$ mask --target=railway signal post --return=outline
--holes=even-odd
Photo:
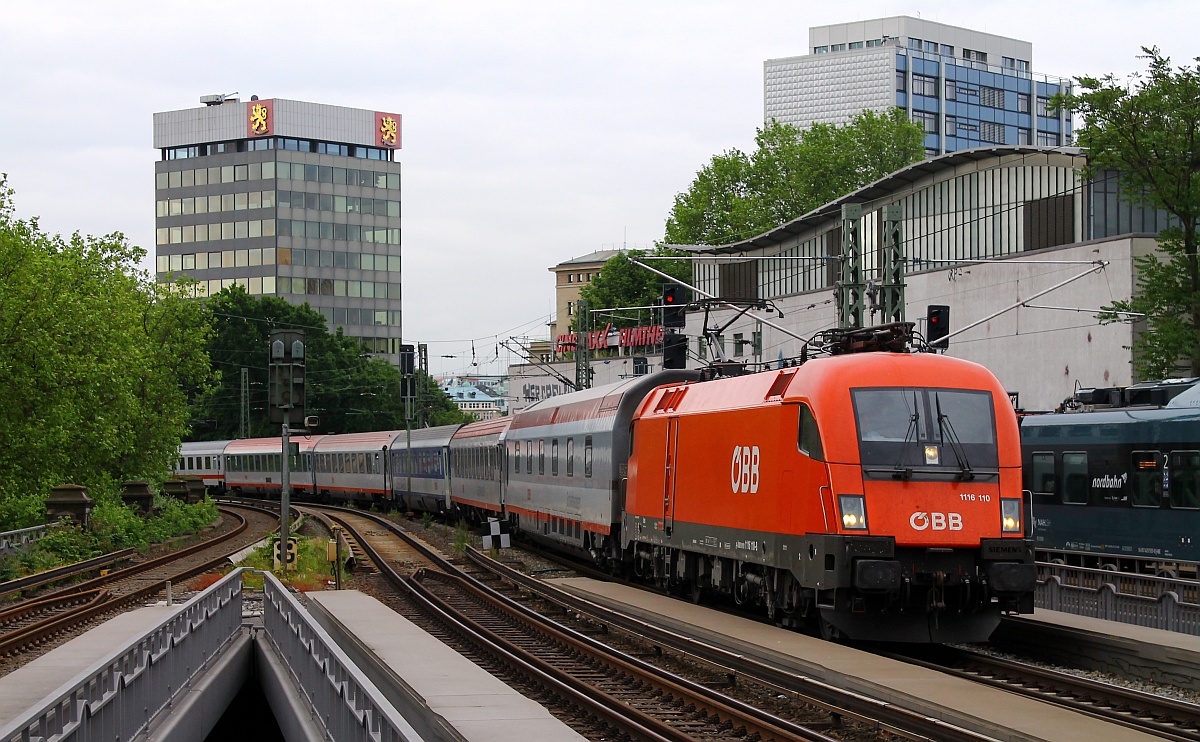
[[[286,543],[290,538],[290,460],[292,451],[289,437],[292,414],[302,422],[305,418],[305,336],[302,331],[288,330],[272,330],[269,339],[270,398],[270,422],[280,424],[282,433],[281,474],[280,540]],[[286,572],[289,563],[285,560],[282,567]]]

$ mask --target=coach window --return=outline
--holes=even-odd
[[[544,439],[539,439],[538,444],[538,475],[545,475],[545,452]]]
[[[566,477],[573,477],[573,438],[569,437],[566,441]]]
[[[552,470],[551,472],[553,476],[558,476],[559,468],[558,459],[559,461],[559,443],[558,439],[552,439],[551,452],[551,464]]]
[[[1133,451],[1131,464],[1132,472],[1132,505],[1136,507],[1160,507],[1162,500],[1163,481],[1161,464],[1162,458],[1160,451]]]
[[[823,461],[823,452],[817,422],[809,407],[805,404],[801,404],[799,414],[799,450],[811,458],[818,461]]]
[[[1057,483],[1055,475],[1055,455],[1051,452],[1034,452],[1031,457],[1031,479],[1028,486],[1032,493],[1043,495],[1054,495],[1057,491]]]
[[[592,464],[593,460],[592,445],[592,436],[585,436],[584,449],[584,477],[592,477]]]
[[[1200,508],[1200,451],[1176,451],[1171,453],[1169,463],[1171,503],[1174,508]]]
[[[1065,452],[1063,456],[1063,502],[1070,504],[1088,504],[1091,484],[1088,478],[1088,461],[1086,452]]]

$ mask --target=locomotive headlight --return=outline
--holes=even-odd
[[[1002,533],[1021,533],[1021,499],[1001,498],[1001,511]]]
[[[937,465],[940,461],[939,448],[935,445],[928,445],[924,447],[924,453],[925,463],[928,465]]]
[[[843,527],[848,530],[867,530],[867,523],[865,508],[865,498],[861,495],[839,495],[839,506],[841,511]]]

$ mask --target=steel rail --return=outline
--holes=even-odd
[[[338,515],[331,515],[332,519],[340,524],[362,548],[365,554],[392,584],[431,616],[503,665],[529,679],[548,692],[589,712],[622,733],[646,742],[688,742],[688,738],[678,736],[675,730],[651,718],[639,718],[639,713],[613,700],[607,703],[597,697],[594,689],[588,689],[573,678],[566,680],[560,677],[557,670],[530,656],[469,620],[443,603],[417,582],[399,574],[355,528]],[[449,562],[386,520],[360,511],[353,511],[354,515],[362,516],[380,524],[418,550],[440,569],[458,570]],[[322,510],[334,510],[336,506],[322,506]]]
[[[19,630],[0,637],[0,655],[11,654],[24,648],[41,642],[65,630],[75,628],[81,623],[125,607],[154,595],[165,588],[166,583],[184,580],[222,565],[228,557],[228,552],[214,557],[165,577],[158,578],[129,593],[110,597],[106,600],[95,600],[80,608],[48,617]],[[203,549],[218,546],[245,531],[249,526],[247,518],[228,508],[220,509],[236,518],[241,522],[230,531],[181,551],[169,554],[138,566],[143,568],[135,571],[121,570],[125,577],[132,577],[151,568],[193,555]],[[118,573],[114,573],[105,578],[96,578],[112,582]],[[261,508],[250,506],[238,506],[259,511],[268,512]],[[60,591],[51,597],[71,594]]]
[[[1194,704],[1013,660],[995,657],[961,648],[946,648],[948,662],[926,660],[906,655],[894,655],[897,659],[948,674],[1002,689],[1100,718],[1127,727],[1179,742],[1195,742],[1200,739],[1200,705]]]
[[[411,578],[400,576],[365,539],[340,518],[334,517],[353,533],[368,556],[393,584],[413,596],[417,596],[461,636],[480,646],[497,660],[536,680],[548,691],[560,695],[567,689],[575,702],[586,697],[588,707],[603,715],[617,728],[632,734],[636,731],[639,738],[687,740],[692,738],[685,733],[597,689],[512,643],[464,615],[428,590],[421,580],[432,579],[453,583],[454,587],[485,602],[528,630],[604,664],[615,670],[718,717],[764,739],[833,742],[832,738],[798,724],[777,717],[621,652],[579,632],[563,626],[520,604],[462,571],[391,522],[368,513],[356,513],[382,525],[436,563],[439,571],[424,569]],[[624,729],[628,721],[610,719],[613,713],[634,719],[636,729]]]
[[[120,561],[136,554],[137,550],[133,548],[128,548],[71,564],[58,567],[0,583],[0,598],[35,587],[54,582],[94,570]]]
[[[611,625],[651,642],[692,657],[704,663],[732,670],[766,687],[796,698],[802,702],[838,715],[908,738],[945,740],[953,742],[979,742],[993,738],[891,703],[839,688],[815,678],[800,675],[793,669],[771,664],[743,653],[658,627],[652,624],[562,591],[494,560],[473,549],[468,549],[467,557],[477,565],[568,610],[592,616],[603,624]]]

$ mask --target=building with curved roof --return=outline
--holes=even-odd
[[[842,206],[853,203],[861,208],[860,243],[869,325],[882,321],[881,308],[872,299],[882,279],[884,207],[900,207],[901,248],[905,257],[905,314],[922,332],[928,305],[949,305],[952,331],[948,354],[988,365],[1027,409],[1050,408],[1072,393],[1074,386],[1115,386],[1133,382],[1130,347],[1141,323],[1100,323],[1095,316],[1100,307],[1131,296],[1135,283],[1133,258],[1155,251],[1157,233],[1168,224],[1164,214],[1131,205],[1120,198],[1115,177],[1083,178],[1084,155],[1076,148],[1008,146],[963,150],[916,163],[769,231],[739,242],[720,246],[682,246],[697,254],[693,284],[711,296],[772,301],[784,316],[734,319],[733,311],[713,311],[706,321],[709,327],[727,326],[719,341],[728,356],[749,362],[767,362],[799,355],[803,339],[838,324],[833,292],[839,278],[843,233]],[[703,339],[704,313],[690,312],[688,319],[692,366],[709,362],[711,353]]]

